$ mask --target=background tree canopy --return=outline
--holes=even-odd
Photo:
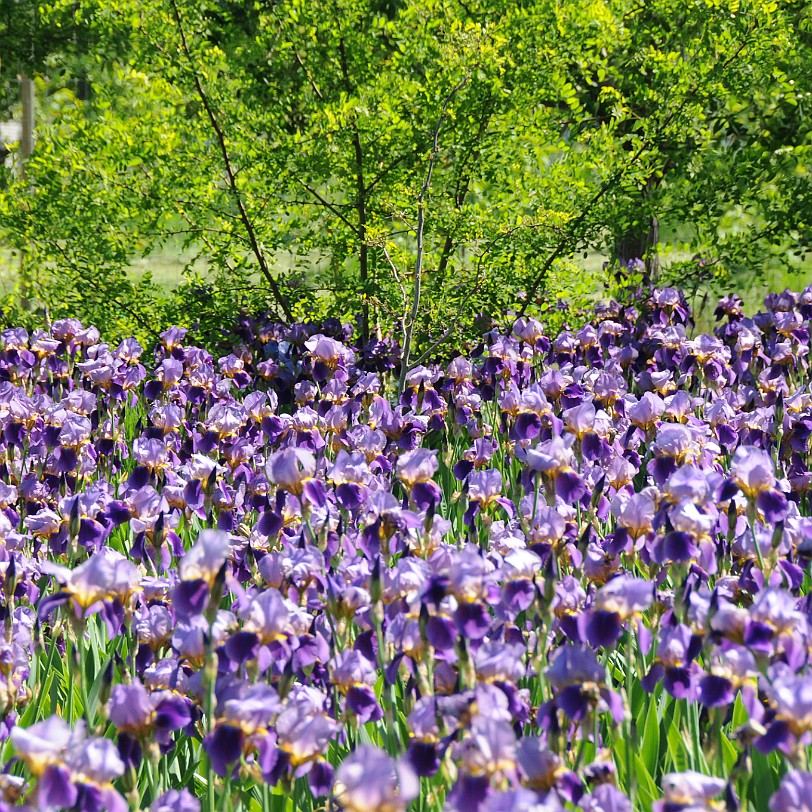
[[[5,303],[9,322],[72,315],[100,324],[111,338],[132,333],[147,339],[170,321],[197,325],[206,340],[243,308],[269,308],[285,318],[354,318],[362,337],[393,330],[422,351],[509,312],[543,312],[552,320],[557,295],[565,292],[576,305],[594,293],[595,279],[575,272],[574,255],[593,249],[619,261],[646,259],[645,272],[692,287],[743,269],[757,275],[770,260],[791,263],[811,247],[809,150],[812,92],[812,12],[804,1],[640,0],[469,0],[261,0],[62,0],[42,5],[24,0],[0,0],[0,53],[4,54],[0,119],[18,115],[19,74],[35,77],[37,113],[36,147],[23,172],[7,167],[0,182],[0,242],[6,275],[14,271],[20,287]],[[189,259],[184,282],[172,291],[131,270],[132,262],[166,245],[182,247]],[[684,261],[658,262],[658,254],[677,233]],[[626,275],[619,264],[603,284]]]

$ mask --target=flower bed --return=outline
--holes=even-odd
[[[582,330],[547,337],[534,319],[517,320],[511,335],[489,334],[480,348],[441,367],[414,367],[399,398],[393,344],[356,351],[341,333],[268,324],[254,330],[234,354],[215,360],[173,327],[149,360],[133,339],[113,349],[73,319],[55,323],[49,332],[4,331],[0,356],[0,565],[5,636],[0,651],[3,740],[2,808],[106,810],[285,809],[414,810],[603,810],[812,809],[809,562],[812,558],[809,357],[812,290],[769,296],[765,313],[746,319],[735,297],[720,302],[716,334],[686,338],[689,310],[678,292],[666,288],[635,307],[603,306]]]

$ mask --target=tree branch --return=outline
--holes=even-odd
[[[194,68],[194,64],[188,44],[176,0],[170,0],[180,36],[183,53],[188,61],[197,93],[204,108],[214,131],[223,160],[228,186],[238,210],[240,219],[247,234],[250,246],[261,272],[265,278],[279,307],[289,321],[293,320],[292,312],[269,268],[264,253],[259,244],[254,227],[248,215],[243,199],[236,182],[236,176],[227,147],[225,135],[202,84],[199,74]]]
[[[448,106],[456,95],[468,81],[470,73],[470,69],[463,78],[450,92],[444,99],[440,115],[433,133],[431,154],[425,178],[417,199],[418,208],[416,234],[417,239],[412,307],[406,325],[404,343],[401,361],[401,369],[398,390],[399,395],[403,391],[409,366],[412,337],[420,306],[424,244],[425,210],[425,199],[429,189],[437,156],[439,152],[439,134],[447,113]]]
[[[356,208],[358,220],[357,236],[359,245],[359,272],[362,291],[361,334],[361,343],[365,344],[369,337],[369,305],[368,301],[369,265],[369,250],[366,242],[367,234],[367,191],[365,183],[364,166],[364,153],[358,128],[353,117],[352,126],[352,137],[356,174]],[[339,39],[339,48],[341,68],[347,94],[351,95],[353,90],[349,74],[349,67],[344,39],[342,35]]]
[[[573,242],[581,242],[580,236],[577,232],[586,220],[594,206],[622,179],[630,168],[635,165],[645,151],[655,145],[660,135],[696,95],[698,90],[698,86],[695,82],[688,90],[678,105],[673,108],[652,134],[643,140],[638,148],[624,166],[612,172],[582,209],[579,215],[575,218],[565,234],[547,258],[527,290],[526,297],[517,316],[522,317],[535,296],[553,264]],[[748,43],[748,37],[746,36],[738,47],[718,68],[724,70],[737,59]]]
[[[351,231],[356,237],[358,233],[357,226],[353,223],[340,211],[336,207],[336,205],[327,200],[314,188],[301,179],[297,178],[294,180],[298,183],[316,199],[320,205],[326,208],[342,221]]]

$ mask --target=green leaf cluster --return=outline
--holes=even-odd
[[[19,301],[54,316],[70,313],[100,323],[110,335],[131,332],[147,338],[169,319],[219,330],[238,309],[272,307],[285,317],[355,319],[362,335],[405,330],[419,272],[422,291],[414,330],[419,347],[525,311],[550,313],[566,287],[577,305],[608,290],[626,274],[584,275],[573,260],[588,248],[622,260],[646,258],[646,277],[700,285],[738,268],[763,266],[770,256],[800,255],[810,247],[809,103],[812,98],[812,23],[806,3],[759,0],[521,0],[328,0],[314,4],[296,0],[57,0],[37,7],[1,0],[0,43],[37,40],[27,65],[3,65],[4,99],[12,99],[17,70],[38,75],[37,147],[23,174],[6,170],[0,183],[0,243],[13,252],[19,287],[7,318],[26,319]],[[188,258],[185,282],[171,292],[130,270],[134,259],[177,248]],[[692,261],[658,268],[657,255],[674,231]],[[423,239],[418,249],[418,211],[424,209]],[[431,183],[420,197],[431,164]]]

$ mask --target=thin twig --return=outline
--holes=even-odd
[[[404,303],[404,307],[408,303],[408,297],[405,288],[400,278],[399,272],[390,255],[385,245],[382,245],[382,249],[385,257],[392,270],[395,280],[400,288]]]
[[[424,250],[425,199],[429,189],[437,156],[439,152],[439,134],[447,113],[448,107],[455,96],[468,81],[471,74],[470,69],[463,78],[450,92],[444,99],[440,115],[433,133],[431,154],[425,178],[417,199],[417,220],[416,235],[417,239],[412,307],[406,325],[401,364],[401,370],[398,389],[399,395],[403,391],[409,366],[412,339],[414,328],[419,312],[421,293],[423,256]]]
[[[319,204],[326,208],[342,221],[352,232],[356,237],[358,234],[358,228],[348,218],[337,209],[335,204],[327,200],[314,188],[304,181],[299,178],[295,178],[295,181],[301,185],[305,189],[317,200]]]
[[[409,372],[421,364],[434,353],[434,351],[454,335],[454,328],[447,328],[422,354],[409,365]]]

